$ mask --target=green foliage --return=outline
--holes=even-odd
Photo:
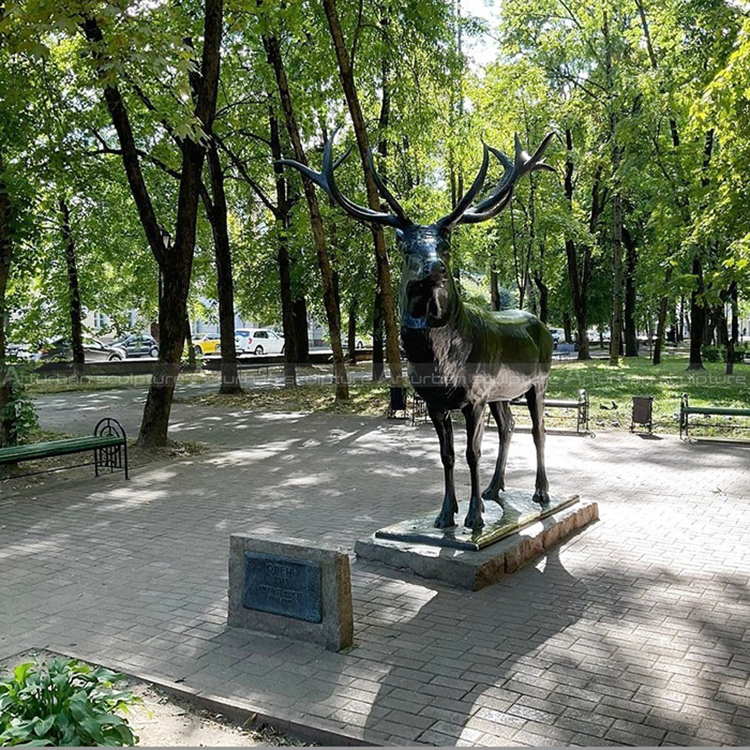
[[[701,350],[702,357],[704,361],[713,363],[721,361],[728,362],[729,353],[726,346],[710,346],[704,345]],[[747,351],[747,345],[737,345],[734,350],[732,359],[734,363],[743,363]]]
[[[27,391],[27,387],[34,365],[22,362],[13,363],[6,359],[5,374],[5,381],[10,387],[10,398],[0,411],[0,420],[6,427],[6,431],[12,443],[24,442],[38,425],[38,416],[31,396]]]
[[[55,659],[48,662],[26,662],[16,667],[11,678],[0,680],[0,745],[51,746],[123,746],[136,744],[137,740],[126,720],[116,714],[137,700],[130,692],[115,689],[115,684],[121,679],[120,675],[101,668],[94,668],[76,660]]]
[[[714,363],[720,361],[721,357],[721,348],[716,346],[712,346],[704,345],[701,352],[703,359],[707,362]]]

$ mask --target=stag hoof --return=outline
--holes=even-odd
[[[485,500],[491,500],[499,504],[502,504],[500,496],[500,492],[505,488],[494,488],[490,485],[482,494],[482,498]]]
[[[482,517],[480,513],[475,514],[469,513],[466,517],[464,524],[465,527],[473,531],[477,531],[481,529],[485,525]]]
[[[536,490],[533,496],[533,501],[541,505],[545,505],[549,504],[550,499],[547,490],[537,489]]]
[[[441,513],[436,519],[434,523],[434,527],[443,529],[444,528],[450,528],[456,526],[454,515],[453,513],[449,514]]]

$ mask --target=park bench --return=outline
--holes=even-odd
[[[16,464],[20,462],[90,452],[94,453],[92,461],[14,475],[5,479],[32,475],[81,466],[93,465],[96,477],[104,470],[113,471],[124,468],[125,478],[129,479],[127,440],[125,431],[116,419],[104,418],[96,425],[93,435],[89,436],[62,439],[48,442],[0,448],[0,465]]]
[[[712,406],[698,407],[689,405],[687,394],[683,394],[681,398],[680,417],[680,438],[689,438],[689,430],[690,426],[699,426],[722,427],[737,429],[750,429],[750,424],[745,427],[724,422],[695,422],[691,423],[689,420],[690,415],[723,416],[729,416],[750,417],[750,409],[744,408]]]
[[[589,400],[588,395],[585,389],[580,389],[577,400],[555,399],[545,399],[545,410],[551,408],[574,409],[577,417],[576,428],[576,433],[589,432]],[[412,423],[419,421],[426,421],[428,416],[425,403],[415,392],[414,397],[412,415]],[[510,402],[513,405],[518,405],[525,404],[525,397],[522,396]],[[488,423],[492,420],[491,413],[487,414]]]
[[[576,433],[589,433],[589,398],[585,389],[579,389],[578,400],[566,399],[557,399],[551,398],[545,399],[545,411],[549,408],[572,409],[576,411]],[[511,403],[525,403],[525,399],[521,398]]]

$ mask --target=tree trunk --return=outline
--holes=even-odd
[[[614,211],[613,271],[613,306],[609,364],[615,366],[619,363],[622,323],[622,231],[621,198],[618,192],[614,197],[613,205]]]
[[[548,287],[544,282],[540,274],[534,273],[534,281],[539,293],[539,317],[542,322],[546,324],[548,319],[548,305],[549,291]]]
[[[79,381],[85,379],[85,356],[83,344],[82,319],[80,293],[74,240],[70,222],[70,211],[66,199],[62,198],[59,201],[59,208],[62,219],[61,225],[66,261],[68,284],[69,312],[73,361],[73,374],[75,379]]]
[[[587,334],[587,308],[585,295],[581,294],[578,277],[577,264],[577,256],[574,242],[567,238],[565,242],[569,278],[571,283],[573,301],[573,310],[576,322],[576,340],[578,347],[578,360],[587,360],[591,358]]]
[[[701,348],[706,330],[706,309],[703,294],[705,290],[704,285],[701,248],[696,248],[693,259],[691,272],[695,279],[695,287],[691,293],[690,308],[690,354],[688,370],[705,370],[702,360]],[[713,152],[714,140],[714,132],[712,128],[706,133],[703,154],[701,184],[702,188],[707,189],[710,183],[709,170]]]
[[[726,375],[732,375],[734,370],[734,357],[737,343],[739,339],[738,300],[738,288],[737,281],[733,280],[729,289],[729,297],[731,305],[732,314],[731,333],[727,345],[727,350]]]
[[[190,321],[188,315],[185,318],[185,337],[183,353],[187,352],[188,362],[188,367],[189,371],[194,372],[197,368],[197,361],[195,352],[192,341],[192,334]]]
[[[330,339],[333,351],[334,375],[337,401],[348,400],[349,396],[348,382],[341,340],[341,331],[340,316],[336,303],[332,271],[328,254],[323,224],[314,187],[310,179],[303,175],[302,179],[310,216],[311,227],[323,285],[323,300],[328,322]],[[267,34],[262,37],[268,61],[274,71],[282,109],[284,114],[286,127],[292,144],[296,160],[306,166],[307,160],[303,147],[294,111],[278,38],[274,35]],[[258,0],[259,6],[263,0]]]
[[[498,283],[498,273],[493,269],[490,270],[490,285],[491,305],[492,311],[500,311],[500,297]]]
[[[727,291],[720,295],[722,301],[718,304],[714,306],[713,311],[714,324],[716,335],[716,345],[726,347],[729,343],[729,338],[725,308],[726,301],[729,295]]]
[[[639,357],[639,349],[635,316],[636,312],[636,296],[635,273],[637,261],[637,250],[635,238],[623,226],[623,237],[626,249],[625,309],[624,314],[625,357]]]
[[[373,354],[372,377],[372,382],[378,382],[384,377],[384,348],[383,325],[383,310],[381,289],[379,280],[375,291],[374,305],[373,334]]]
[[[587,292],[590,275],[591,255],[591,247],[587,245],[583,249],[583,269],[579,269],[577,246],[574,240],[568,236],[565,241],[565,245],[568,275],[571,291],[572,305],[576,321],[578,352],[578,360],[586,360],[591,359],[587,335]],[[574,185],[573,178],[574,165],[572,131],[568,128],[565,133],[567,154],[564,181],[565,196],[571,211],[573,210]],[[590,226],[595,226],[598,220],[599,204],[599,189],[601,174],[597,171],[592,188]]]
[[[656,337],[653,354],[652,365],[657,365],[661,364],[661,357],[664,340],[666,323],[669,301],[669,296],[665,294],[660,301],[657,325]],[[668,291],[673,271],[672,266],[669,266],[665,272],[664,289]],[[675,332],[675,339],[677,339],[677,332]]]
[[[656,338],[654,345],[653,356],[652,361],[653,365],[661,365],[661,357],[664,340],[666,322],[667,310],[670,299],[666,295],[661,298],[660,302],[657,325]]]
[[[277,232],[277,257],[279,272],[282,312],[282,325],[284,333],[284,380],[286,386],[293,387],[297,386],[296,369],[298,357],[297,337],[294,322],[293,296],[291,278],[291,265],[287,242],[290,225],[290,210],[288,202],[287,184],[282,166],[276,162],[283,157],[278,122],[271,109],[269,115],[270,139],[274,162],[277,202],[276,228]]]
[[[692,274],[696,280],[696,288],[691,292],[690,311],[690,354],[688,370],[705,370],[702,360],[701,346],[702,347],[705,328],[705,311],[701,297],[704,291],[703,287],[702,266],[700,253],[696,252],[692,265]]]
[[[11,227],[11,208],[4,171],[2,150],[0,152],[0,447],[9,447],[15,443],[17,436],[15,425],[15,420],[8,407],[13,398],[12,383],[8,376],[6,360],[6,328],[9,317],[6,305],[6,295],[10,272],[12,252]]]
[[[234,394],[242,392],[239,376],[235,336],[234,286],[231,250],[228,231],[228,214],[223,171],[216,142],[212,139],[207,156],[212,192],[211,224],[214,243],[214,249],[217,277],[217,295],[219,310],[219,323],[221,354],[221,382],[219,394]]]
[[[563,323],[565,339],[566,342],[573,342],[572,329],[572,322],[570,314],[567,310],[563,314]]]
[[[187,302],[196,237],[196,223],[205,145],[188,139],[180,140],[182,163],[176,215],[175,241],[173,245],[164,244],[162,226],[158,221],[141,169],[139,156],[129,118],[127,105],[116,83],[111,83],[111,61],[102,57],[103,35],[96,18],[84,17],[82,27],[86,37],[92,45],[92,53],[98,66],[97,73],[104,88],[104,98],[119,140],[126,174],[147,239],[162,272],[163,292],[159,315],[160,351],[145,406],[137,444],[144,448],[166,445],[170,412],[184,344]],[[195,118],[205,133],[211,133],[216,109],[223,19],[223,0],[205,0],[203,46],[200,68],[193,77]]]
[[[380,211],[380,201],[376,184],[368,166],[368,155],[369,147],[366,126],[354,80],[352,62],[345,44],[336,8],[335,0],[322,0],[337,58],[340,78],[352,120],[365,178],[368,205],[372,210]],[[392,284],[390,264],[384,234],[381,226],[372,224],[372,231],[377,265],[381,282],[383,313],[385,323],[387,356],[392,384],[401,386],[402,376],[398,329],[396,319],[396,307]]]
[[[348,357],[350,364],[355,365],[356,363],[356,327],[357,299],[353,298],[349,307],[347,344],[348,352]]]
[[[308,322],[306,300],[304,296],[300,296],[295,300],[293,309],[294,315],[295,344],[296,350],[296,365],[310,365]]]

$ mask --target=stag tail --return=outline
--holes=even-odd
[[[515,140],[515,161],[511,162],[510,158],[498,149],[484,145],[484,159],[476,180],[466,195],[450,214],[438,222],[442,227],[449,228],[463,224],[479,223],[495,217],[507,206],[512,196],[515,185],[522,176],[538,170],[555,171],[552,167],[542,161],[543,155],[555,133],[549,133],[531,157],[524,150],[516,133]],[[473,208],[468,208],[481,189],[487,170],[487,160],[488,152],[492,153],[504,167],[504,173],[491,195]]]
[[[332,155],[333,141],[339,129],[337,128],[325,144],[322,169],[320,173],[297,161],[289,159],[278,160],[276,164],[293,167],[298,170],[315,184],[322,188],[339,206],[351,216],[359,221],[386,225],[398,228],[405,228],[412,225],[406,214],[375,171],[371,152],[368,152],[368,165],[372,173],[376,185],[381,194],[394,211],[394,214],[388,214],[357,205],[342,194],[336,182],[334,172],[346,159],[352,151],[351,147],[340,157],[334,160]]]

